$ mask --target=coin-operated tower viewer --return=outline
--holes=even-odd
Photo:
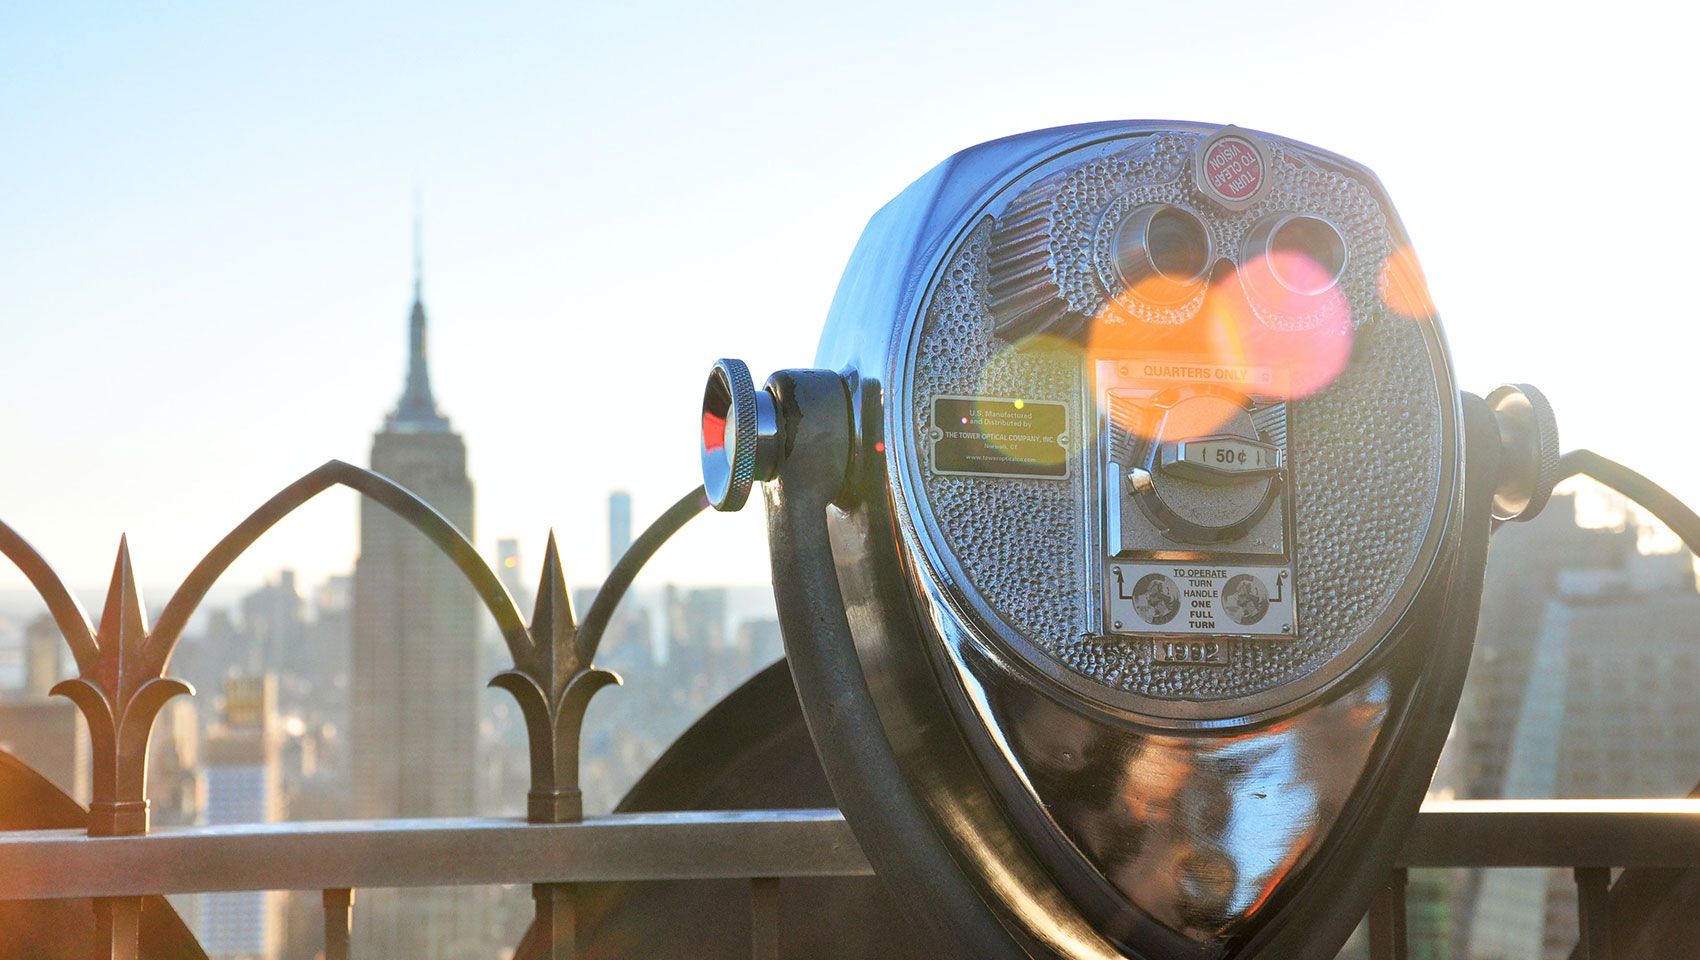
[[[705,390],[701,455],[711,501],[734,510],[764,484],[776,596],[797,693],[832,790],[881,880],[950,957],[1172,960],[1333,957],[1386,877],[1443,746],[1468,662],[1490,524],[1538,513],[1556,476],[1557,436],[1547,404],[1531,387],[1503,387],[1483,399],[1458,392],[1438,321],[1390,200],[1365,167],[1308,145],[1232,127],[1124,121],[1035,132],[973,147],[939,165],[878,212],[855,250],[827,320],[813,369],[779,371],[758,388],[740,361],[717,362]]]

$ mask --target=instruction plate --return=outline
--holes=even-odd
[[[1112,560],[1106,566],[1111,632],[1119,634],[1184,634],[1287,637],[1294,635],[1294,609],[1291,568],[1287,566],[1256,566]]]

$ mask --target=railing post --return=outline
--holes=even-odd
[[[1579,945],[1581,960],[1612,960],[1609,895],[1610,869],[1606,867],[1576,867],[1573,872],[1578,891]]]
[[[539,949],[525,960],[572,960],[576,955],[576,885],[561,883],[540,883],[533,885],[535,912],[533,931]]]
[[[105,944],[101,949],[100,957],[112,960],[139,960],[139,944],[141,899],[137,897],[94,898],[94,907],[96,916],[97,938]]]
[[[751,898],[752,960],[779,960],[779,880],[775,878],[751,878]]]
[[[1406,902],[1408,874],[1405,869],[1399,868],[1392,871],[1386,884],[1372,903],[1369,914],[1369,951],[1371,960],[1407,960],[1408,940]]]
[[[0,523],[0,552],[16,561],[48,603],[76,661],[79,675],[54,685],[51,692],[68,697],[84,715],[89,731],[93,777],[87,834],[98,837],[147,834],[149,819],[146,779],[150,733],[158,712],[172,696],[194,693],[186,683],[162,676],[176,635],[171,629],[150,633],[141,596],[132,567],[126,539],[122,537],[99,626],[94,628],[44,560],[6,525]],[[142,898],[130,896],[95,898],[96,930],[102,956],[115,960],[138,960]]]
[[[322,896],[324,923],[325,960],[350,960],[351,908],[354,901],[354,890],[346,888],[324,889]]]
[[[533,618],[524,638],[512,645],[516,666],[493,677],[490,685],[509,690],[518,702],[527,725],[530,753],[531,788],[528,794],[528,821],[532,823],[569,823],[583,820],[583,805],[578,776],[579,730],[591,697],[604,686],[620,682],[617,676],[592,666],[594,651],[577,628],[553,532],[547,543]],[[575,892],[571,884],[533,883],[534,912],[527,959],[570,960],[576,956]]]

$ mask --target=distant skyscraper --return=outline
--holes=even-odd
[[[357,816],[463,816],[473,812],[473,778],[480,679],[476,673],[476,595],[451,563],[420,533],[377,503],[363,499],[360,509],[360,546],[354,585],[352,745]],[[374,439],[371,468],[420,496],[470,538],[473,534],[473,489],[467,473],[465,443],[437,410],[428,380],[425,313],[417,288],[410,320],[410,355],[405,390],[398,405]]]
[[[66,699],[50,696],[49,692],[61,677],[60,651],[65,644],[53,619],[44,613],[26,625],[24,640],[24,667],[21,689],[0,691],[0,748],[28,765],[79,802],[87,802],[89,795],[89,742],[86,727],[73,704]]]
[[[306,620],[305,602],[299,593],[293,569],[281,570],[275,582],[270,582],[244,597],[241,606],[244,629],[251,639],[249,671],[256,673],[266,670],[282,670],[300,672],[314,665],[305,662],[306,649],[304,643]]]
[[[206,772],[205,821],[209,826],[274,822],[282,817],[275,678],[270,675],[233,678],[225,682],[222,724],[210,731],[202,746]],[[204,894],[200,909],[201,941],[211,960],[271,960],[279,955],[282,932],[282,894],[273,890]]]
[[[673,648],[692,647],[707,651],[718,650],[726,646],[727,594],[725,588],[711,587],[683,590],[672,584],[665,584],[663,590],[663,605],[669,643]]]
[[[1511,732],[1520,714],[1547,601],[1557,594],[1561,571],[1579,568],[1621,569],[1637,549],[1634,529],[1594,529],[1577,526],[1575,495],[1554,495],[1539,521],[1528,524],[1510,524],[1495,533],[1490,546],[1488,570],[1475,647],[1460,710],[1463,770],[1454,786],[1459,797],[1490,799],[1502,797]]]
[[[480,700],[485,678],[479,675],[477,596],[451,563],[422,534],[378,504],[364,499],[360,507],[360,549],[353,586],[351,742],[355,816],[365,817],[436,817],[474,813]],[[407,376],[401,400],[374,439],[371,468],[423,498],[470,539],[474,535],[473,488],[467,472],[465,444],[436,407],[428,377],[425,312],[416,275]],[[471,899],[443,891],[378,891],[356,915],[357,955],[419,958],[462,957],[486,941],[485,915]]]
[[[50,696],[50,690],[61,678],[61,652],[65,646],[55,622],[48,614],[42,614],[28,624],[25,634],[25,673],[24,692],[31,697],[45,698]]]
[[[532,589],[527,586],[518,539],[505,538],[497,540],[496,549],[498,562],[497,573],[504,587],[515,601],[524,615],[529,621],[532,604]]]
[[[631,528],[632,506],[630,494],[624,491],[614,491],[608,497],[609,548],[609,565],[610,569],[616,564],[630,547],[632,539]]]
[[[1469,763],[1485,796],[1515,798],[1684,796],[1700,776],[1700,742],[1692,735],[1700,720],[1700,656],[1693,650],[1700,608],[1690,554],[1642,555],[1636,551],[1636,529],[1596,530],[1576,526],[1572,497],[1555,497],[1546,515],[1526,528],[1507,527],[1494,535],[1477,657],[1494,656],[1490,669],[1470,683],[1485,682],[1478,691],[1470,736],[1476,758]],[[1528,960],[1568,958],[1577,938],[1574,883],[1569,871],[1487,870],[1465,892],[1471,899],[1460,912],[1467,932],[1467,949],[1456,953],[1474,960]],[[1521,665],[1520,678],[1504,667],[1510,658]]]
[[[1595,529],[1578,526],[1574,494],[1555,495],[1536,522],[1506,525],[1493,534],[1475,644],[1452,735],[1440,760],[1431,792],[1456,798],[1495,799],[1502,797],[1514,729],[1521,714],[1546,605],[1557,593],[1561,571],[1573,568],[1621,568],[1637,548],[1634,529]],[[1472,871],[1457,875],[1450,952],[1466,958],[1483,873]]]
[[[36,697],[25,694],[14,697],[0,697],[0,748],[31,767],[73,798],[86,803],[90,797],[89,760],[90,747],[86,727],[73,703],[63,698]]]

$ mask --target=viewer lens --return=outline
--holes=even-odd
[[[1183,283],[1195,282],[1202,277],[1209,263],[1210,243],[1202,223],[1191,214],[1174,207],[1163,207],[1152,216],[1149,227],[1149,248],[1152,265],[1166,279]]]
[[[1212,248],[1208,230],[1196,215],[1184,209],[1166,204],[1148,204],[1134,209],[1119,223],[1113,242],[1113,261],[1116,273],[1127,292],[1148,303],[1167,305],[1185,302],[1197,293],[1206,278],[1211,264]]]
[[[1288,291],[1304,296],[1315,296],[1327,292],[1337,284],[1346,266],[1347,256],[1344,238],[1335,227],[1323,219],[1309,215],[1293,214],[1281,218],[1268,230],[1265,249],[1269,270],[1275,280]]]

